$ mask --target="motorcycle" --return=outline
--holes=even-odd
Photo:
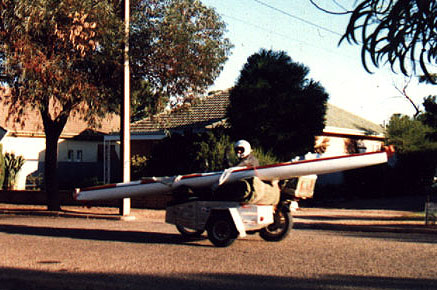
[[[260,237],[266,241],[273,242],[277,242],[282,240],[287,237],[293,225],[291,213],[291,205],[292,201],[288,194],[281,194],[279,202],[275,205],[248,204],[243,202],[218,200],[201,198],[202,194],[192,195],[189,189],[184,189],[174,193],[176,197],[173,203],[166,208],[166,222],[175,225],[178,231],[186,238],[198,238],[206,231],[209,240],[217,247],[226,247],[230,245],[239,237],[244,237],[248,234],[252,234],[259,233]]]

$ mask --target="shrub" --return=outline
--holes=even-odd
[[[26,189],[29,190],[41,190],[43,187],[44,183],[43,174],[37,172],[27,176],[26,181]]]
[[[153,148],[151,155],[146,167],[145,175],[154,176],[160,176],[184,174],[196,172],[204,172],[220,170],[229,167],[229,163],[231,143],[227,134],[224,133],[224,129],[216,129],[205,133],[196,134],[187,131],[184,135],[178,134],[174,134],[166,138]]]
[[[14,153],[5,153],[4,157],[5,169],[5,181],[3,185],[4,188],[9,189],[13,189],[15,185],[16,179],[18,173],[21,169],[24,164],[25,160],[22,156],[17,156],[16,157]]]
[[[266,165],[278,163],[279,161],[278,157],[274,155],[271,151],[267,152],[264,152],[262,149],[258,148],[254,148],[253,150],[253,154],[256,156],[259,161],[260,165]]]
[[[185,133],[185,135],[175,134],[165,139],[158,145],[153,148],[152,153],[146,167],[143,176],[168,176],[198,172],[206,172],[219,171],[237,164],[237,158],[233,149],[233,144],[225,128],[216,128],[207,132],[200,134]],[[255,148],[254,153],[259,160],[261,165],[276,163],[278,159],[270,152],[264,153],[261,149]]]
[[[420,151],[397,154],[397,161],[395,166],[388,171],[387,181],[389,185],[389,189],[392,194],[423,194],[430,190],[433,177],[436,172],[437,150],[425,150]]]
[[[144,173],[146,169],[147,163],[148,158],[145,156],[141,156],[137,154],[138,155],[133,155],[131,158],[131,168],[132,170],[131,175],[131,179],[136,180],[142,177],[144,177]]]

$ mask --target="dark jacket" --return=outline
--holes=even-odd
[[[257,158],[252,154],[249,154],[247,157],[240,159],[238,164],[235,166],[240,167],[255,167],[259,166],[259,162]]]

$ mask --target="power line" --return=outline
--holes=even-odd
[[[306,45],[313,46],[315,45],[313,45],[300,39],[293,38],[288,35],[280,33],[277,32],[267,28],[266,27],[255,24],[230,15],[224,14],[222,13],[221,15],[225,17],[229,18],[247,25],[257,28],[257,29],[265,31],[273,35],[275,35],[287,40],[295,41]]]
[[[344,6],[339,3],[337,2],[339,1],[333,0],[332,0],[335,4],[346,12],[348,12],[348,11]]]
[[[341,37],[343,36],[342,34],[322,26],[309,21],[303,18],[290,14],[290,13],[270,5],[266,3],[259,0],[253,0],[259,4],[269,8],[287,16],[300,21],[304,23],[312,26],[322,30],[336,35]]]
[[[327,32],[334,34],[338,36],[343,37],[343,35],[342,34],[322,26],[309,21],[303,18],[293,15],[290,13],[270,5],[262,1],[258,0],[252,0],[259,4],[269,8],[287,16],[300,21],[304,23],[312,26]],[[414,59],[414,60],[407,56],[407,59],[410,59],[413,63],[417,64],[418,60]],[[437,66],[430,62],[429,61],[429,65],[433,67],[437,67]],[[358,41],[358,44],[362,45],[362,41]],[[339,5],[336,1],[333,2]],[[310,2],[314,4],[313,0]]]
[[[323,50],[331,54],[333,54],[337,56],[340,56],[340,54],[338,52],[328,49],[324,47],[317,46],[311,43],[306,42],[299,39],[294,38],[290,38],[290,36],[276,32],[259,25],[249,22],[233,16],[221,13],[223,17],[229,18],[234,20],[245,24],[256,28],[257,29],[265,31],[273,35],[275,35],[282,38],[287,41],[294,41],[305,45],[308,46],[314,47],[314,48]],[[345,57],[352,59],[356,58],[348,55],[342,54],[341,53],[341,56]]]

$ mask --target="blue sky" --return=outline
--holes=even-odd
[[[361,63],[360,47],[356,45],[350,45],[345,41],[338,47],[338,43],[348,23],[348,16],[330,15],[319,10],[311,4],[309,0],[201,0],[204,5],[214,8],[227,25],[227,36],[235,46],[230,57],[225,66],[223,71],[211,89],[224,89],[234,86],[241,69],[248,57],[262,48],[285,51],[296,62],[302,63],[310,69],[310,78],[321,83],[330,96],[329,102],[335,105],[379,124],[387,121],[393,113],[400,113],[412,115],[414,111],[413,106],[401,97],[396,87],[401,89],[409,79],[400,74],[394,74],[388,66],[381,68],[373,68],[373,74],[366,73]],[[437,95],[437,86],[419,84],[415,78],[409,82],[407,92],[417,104],[421,104],[424,97],[431,95]],[[316,0],[324,8],[340,12],[344,8],[349,9],[354,1],[346,0]]]

